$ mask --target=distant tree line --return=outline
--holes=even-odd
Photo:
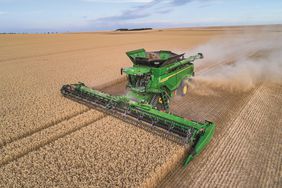
[[[120,28],[115,30],[116,31],[135,31],[148,30],[152,30],[152,28],[136,28],[132,29],[124,28]]]

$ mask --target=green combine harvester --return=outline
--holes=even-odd
[[[210,141],[213,135],[215,127],[214,123],[208,121],[202,122],[198,122],[175,115],[169,112],[169,100],[176,95],[185,95],[188,88],[188,83],[194,75],[194,66],[192,62],[203,57],[202,53],[185,58],[183,53],[179,55],[169,51],[163,51],[147,52],[143,49],[126,52],[128,56],[133,63],[133,67],[121,68],[121,74],[126,74],[128,79],[127,87],[128,91],[125,96],[115,96],[96,90],[81,83],[65,85],[61,88],[61,93],[65,96],[84,104],[98,109],[126,121],[165,136],[179,143],[190,146],[184,164],[185,166],[196,156],[201,152]]]

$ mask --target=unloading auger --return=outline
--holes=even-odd
[[[203,57],[201,53],[185,58],[183,54],[176,54],[170,51],[161,51],[147,52],[143,49],[134,50],[126,53],[133,63],[133,67],[121,68],[121,74],[126,74],[128,79],[127,87],[128,91],[125,96],[115,96],[96,90],[81,83],[65,85],[61,88],[61,93],[65,96],[74,100],[112,115],[130,123],[137,125],[154,132],[165,136],[179,143],[190,146],[184,164],[185,166],[196,156],[201,152],[210,141],[213,135],[215,127],[214,123],[208,121],[202,122],[198,122],[175,115],[169,112],[169,101],[174,95],[178,94],[183,96],[187,93],[189,80],[194,76],[194,66],[192,62]]]

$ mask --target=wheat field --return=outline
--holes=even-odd
[[[193,88],[186,97],[174,99],[171,104],[172,112],[190,119],[214,121],[217,126],[214,138],[203,153],[190,163],[187,168],[183,168],[182,164],[186,151],[183,146],[98,111],[72,101],[61,96],[60,89],[63,84],[81,82],[114,94],[123,94],[125,82],[120,73],[120,67],[132,66],[125,54],[126,51],[142,48],[149,50],[158,50],[163,49],[178,52],[187,52],[211,40],[228,36],[239,37],[246,31],[239,27],[225,28],[209,28],[156,30],[145,32],[118,32],[76,33],[44,35],[0,35],[0,158],[0,187],[166,187],[200,187],[204,186],[219,187],[281,187],[281,163],[282,87],[280,83],[261,82],[250,89],[238,92],[215,89],[216,94],[199,93],[201,88]],[[197,74],[211,70],[222,65],[207,66],[196,62]],[[251,28],[252,32],[258,28]]]

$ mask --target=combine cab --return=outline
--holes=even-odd
[[[204,122],[198,122],[180,117],[169,112],[169,100],[176,94],[185,95],[188,88],[188,82],[194,74],[194,66],[192,62],[203,57],[202,53],[185,58],[183,54],[178,54],[168,51],[147,52],[143,49],[127,52],[128,56],[133,63],[133,67],[121,68],[121,74],[126,74],[128,79],[127,87],[128,91],[125,96],[113,96],[86,86],[82,83],[66,85],[62,86],[61,93],[65,96],[77,101],[101,110],[106,113],[110,114],[131,123],[167,136],[177,142],[190,146],[185,162],[185,166],[192,160],[194,156],[198,155],[210,141],[213,135],[215,127],[214,123],[208,121]]]
[[[182,95],[182,96],[186,94],[188,87],[188,79],[194,75],[194,66],[192,63],[195,59],[199,59],[203,57],[200,53],[195,56],[192,56],[186,59],[184,58],[184,54],[178,55],[169,51],[147,52],[143,49],[133,51],[127,52],[128,57],[130,58],[133,63],[133,67],[125,68],[121,69],[121,72],[127,74],[128,80],[129,81],[127,86],[129,90],[127,97],[133,100],[140,102],[144,102],[153,106],[160,110],[169,112],[169,99],[177,93]]]

